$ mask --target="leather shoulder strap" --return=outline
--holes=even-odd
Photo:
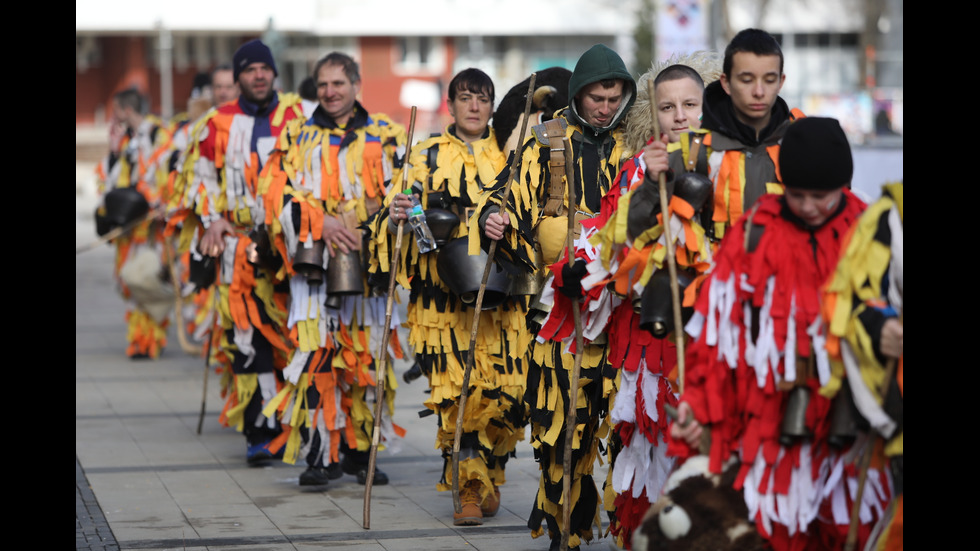
[[[560,119],[552,119],[544,123],[545,130],[542,136],[547,139],[550,150],[549,167],[550,178],[544,212],[544,216],[556,216],[562,214],[564,205],[564,178],[566,171],[563,139],[565,135],[565,130]]]

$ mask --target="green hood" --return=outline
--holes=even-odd
[[[619,55],[613,50],[602,44],[596,44],[583,54],[578,61],[569,82],[569,107],[576,122],[598,133],[609,131],[617,126],[625,116],[636,99],[636,84]],[[620,79],[624,81],[624,98],[619,110],[609,126],[602,128],[594,128],[581,119],[577,112],[575,97],[583,88],[590,84],[607,79]]]

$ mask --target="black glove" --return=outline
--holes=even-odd
[[[562,267],[562,286],[558,288],[560,292],[569,298],[574,299],[579,299],[583,297],[583,291],[581,283],[582,278],[588,273],[585,260],[579,259],[572,264],[567,264]]]

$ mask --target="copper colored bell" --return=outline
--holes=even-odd
[[[844,379],[841,387],[834,399],[831,408],[831,423],[828,443],[832,446],[839,449],[844,448],[855,441],[858,430],[858,413],[854,404],[852,395],[848,381]]]
[[[296,272],[306,277],[309,283],[315,285],[322,283],[323,279],[323,267],[324,242],[321,240],[317,240],[312,243],[313,246],[307,247],[305,243],[299,243],[293,259],[293,266]]]

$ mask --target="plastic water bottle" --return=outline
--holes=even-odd
[[[427,224],[424,211],[418,198],[414,195],[410,189],[403,191],[412,201],[412,208],[408,214],[408,221],[414,232],[418,248],[420,253],[426,253],[436,249],[435,241],[430,229]]]

